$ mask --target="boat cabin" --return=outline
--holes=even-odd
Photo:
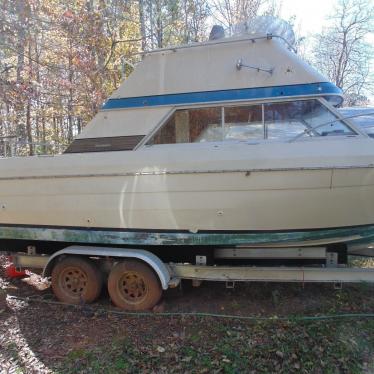
[[[134,150],[142,146],[154,146],[163,144],[204,142],[289,140],[295,138],[313,138],[323,136],[345,136],[366,135],[339,114],[334,107],[342,102],[342,91],[301,59],[286,42],[283,37],[275,35],[247,34],[217,40],[158,50],[147,53],[127,80],[115,91],[92,121],[67,149],[65,153],[77,153]]]

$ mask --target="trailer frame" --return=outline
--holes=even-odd
[[[339,265],[337,261],[337,254],[333,252],[326,253],[326,264],[319,266],[247,266],[207,265],[205,256],[196,256],[196,264],[186,263],[165,263],[153,253],[140,249],[85,246],[69,246],[49,256],[36,254],[34,247],[28,247],[28,253],[17,253],[12,256],[13,263],[17,269],[32,268],[43,269],[42,275],[46,278],[50,276],[54,265],[60,258],[68,256],[78,256],[95,257],[99,259],[112,259],[116,260],[133,259],[145,262],[157,275],[163,290],[177,286],[183,278],[194,281],[194,285],[200,285],[202,281],[247,282],[296,282],[307,283],[311,282],[332,283],[357,283],[361,282],[374,283],[374,269],[366,268],[355,268]],[[300,248],[294,250],[304,254],[306,258],[310,257],[309,251],[300,252]],[[321,250],[317,256],[321,258]]]

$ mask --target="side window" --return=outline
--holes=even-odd
[[[310,136],[354,135],[355,133],[347,126],[342,122],[326,107],[317,100],[312,99],[310,100],[304,100],[289,102],[264,104],[265,123],[267,134],[267,138],[272,139],[293,137],[305,132]]]
[[[203,142],[209,142],[229,140],[263,139],[264,133],[262,119],[262,105],[251,105],[253,106],[221,107],[217,107],[194,109],[185,109],[175,111],[171,118],[166,122],[150,140],[147,144],[151,145],[156,144],[190,143]]]
[[[197,142],[222,141],[222,111],[220,107],[214,107],[212,108],[194,109],[187,111],[188,113],[190,128],[190,142]],[[177,122],[175,127],[178,128]],[[176,116],[178,113],[176,111]]]
[[[306,127],[306,124],[303,118],[303,114],[307,113],[310,109],[307,101],[294,101],[296,102],[291,102],[269,103],[264,105],[264,113],[267,136],[268,139],[275,139],[291,137],[295,136],[305,131]]]
[[[162,144],[185,143],[197,142],[218,141],[222,141],[222,130],[221,107],[214,107],[210,108],[177,110],[167,122],[150,140],[147,144]]]
[[[156,133],[148,142],[147,145],[160,144],[191,143],[237,140],[268,139],[286,139],[305,134],[311,136],[355,135],[351,128],[341,121],[321,102],[314,99],[283,102],[278,102],[250,105],[185,109],[176,110],[171,117]]]
[[[253,105],[251,106],[225,107],[224,111],[225,117],[224,136],[224,140],[237,140],[260,139],[264,139],[264,127],[262,121],[262,105]]]

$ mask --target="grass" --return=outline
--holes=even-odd
[[[199,289],[188,292],[180,300],[180,294],[176,292],[165,296],[165,305],[169,311],[186,311],[197,310],[216,313],[273,317],[271,321],[255,321],[206,317],[163,317],[157,314],[147,317],[132,317],[111,313],[87,313],[86,309],[66,307],[35,302],[16,310],[19,333],[39,360],[55,373],[252,373],[374,373],[374,319],[345,319],[301,321],[293,320],[276,320],[277,316],[319,315],[341,313],[374,313],[373,284],[356,284],[346,285],[340,290],[334,290],[332,286],[323,284],[313,285],[287,284],[239,284],[235,290],[227,290],[221,285],[205,284]],[[27,372],[29,366],[22,365],[26,358],[19,354],[13,333],[8,333],[8,338],[2,344],[2,354],[9,360],[15,361],[22,372]],[[353,259],[353,265],[374,267],[374,259]],[[14,316],[9,309],[0,314],[1,322]],[[0,334],[7,334],[7,326],[0,324]],[[18,281],[18,287],[26,286]]]
[[[102,373],[103,369],[107,373],[167,372],[171,373],[187,372],[200,373],[221,372],[229,374],[246,372],[261,373],[277,372],[282,373],[302,372],[307,373],[361,373],[365,370],[374,370],[374,320],[366,320],[295,322],[238,323],[238,321],[222,321],[204,318],[196,321],[192,326],[186,325],[186,334],[184,338],[156,337],[152,340],[141,338],[135,341],[128,337],[115,341],[110,347],[106,346],[97,347],[93,350],[79,350],[71,352],[57,371],[63,373]],[[196,326],[200,326],[200,333],[196,334]],[[160,345],[164,348],[160,351],[156,350]]]

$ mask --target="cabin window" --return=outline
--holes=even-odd
[[[262,105],[253,105],[254,106],[220,107],[205,108],[195,109],[177,110],[167,122],[164,126],[160,128],[147,144],[164,144],[185,143],[208,142],[213,142],[225,140],[236,140],[263,139],[264,135],[262,116]]]
[[[354,135],[353,131],[343,123],[331,112],[317,100],[299,100],[301,101],[264,104],[264,110],[265,122],[267,137],[270,139],[287,138],[296,136],[305,132],[310,136],[352,135]],[[325,125],[325,123],[330,123]]]
[[[262,105],[254,105],[252,106],[224,107],[224,140],[239,140],[262,139],[264,138],[264,128],[262,118]]]
[[[305,133],[310,136],[352,135],[356,134],[342,122],[326,107],[319,101],[315,99],[268,103],[253,105],[248,105],[185,109],[176,110],[171,117],[153,136],[148,142],[147,145],[160,144],[191,143],[204,142],[213,142],[234,140],[244,141],[248,140],[292,138]]]
[[[177,110],[167,122],[152,138],[147,144],[162,144],[185,143],[197,142],[216,141],[222,141],[222,111],[221,107],[213,107],[211,108],[190,109],[182,110]]]

